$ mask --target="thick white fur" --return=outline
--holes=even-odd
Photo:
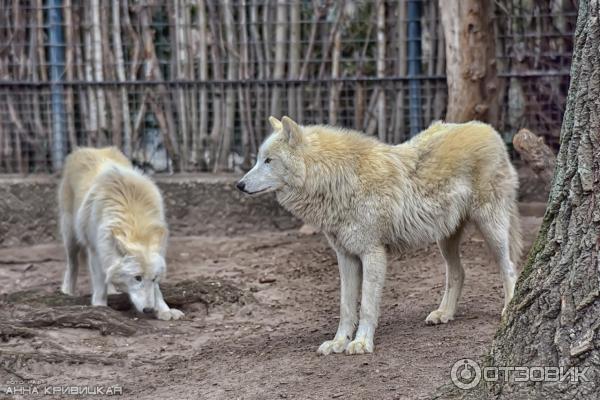
[[[140,312],[150,313],[163,320],[178,319],[184,315],[181,311],[169,308],[165,302],[158,284],[166,273],[165,252],[168,231],[164,216],[162,198],[155,184],[148,178],[135,171],[127,159],[115,148],[94,149],[82,148],[76,150],[67,158],[59,190],[59,205],[62,236],[67,255],[67,265],[61,290],[64,294],[74,295],[79,264],[87,258],[91,276],[92,290],[92,306],[107,306],[108,285],[128,294],[135,308]]]
[[[280,121],[271,116],[270,121],[275,133],[261,145],[256,164],[239,182],[238,187],[251,194],[275,191],[279,202],[287,209],[310,224],[319,227],[326,235],[338,258],[341,286],[340,319],[337,332],[333,339],[325,342],[317,349],[320,354],[338,353],[359,354],[373,352],[373,340],[385,278],[387,253],[437,242],[446,263],[446,286],[440,306],[426,317],[427,324],[446,323],[454,318],[464,279],[458,248],[462,231],[466,223],[473,222],[481,232],[500,268],[505,294],[505,308],[512,297],[517,276],[513,263],[520,257],[521,241],[516,202],[518,181],[501,138],[490,126],[477,122],[462,124],[435,123],[410,141],[397,146],[387,145],[357,132],[326,126],[300,126],[286,116]]]

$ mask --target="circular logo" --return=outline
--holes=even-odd
[[[466,390],[471,389],[478,385],[482,377],[481,369],[477,362],[471,359],[461,359],[454,363],[451,370],[451,379],[454,385],[461,389]]]

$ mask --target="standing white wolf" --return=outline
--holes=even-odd
[[[76,150],[67,157],[59,190],[59,206],[61,230],[67,256],[67,265],[61,290],[64,294],[74,295],[79,264],[88,259],[93,291],[92,306],[107,306],[107,288],[110,283],[119,291],[128,293],[133,304],[138,311],[148,314],[155,314],[157,318],[165,320],[178,319],[183,316],[183,312],[167,307],[158,284],[166,272],[165,254],[168,230],[164,215],[162,197],[156,185],[149,179],[133,169],[130,162],[118,149],[112,147],[100,149],[83,148]]]
[[[459,243],[465,224],[472,221],[481,232],[501,270],[506,306],[512,298],[517,275],[513,263],[520,257],[521,239],[516,200],[518,179],[501,138],[490,126],[477,122],[454,124],[437,122],[408,142],[395,146],[385,144],[358,132],[325,126],[300,126],[286,116],[281,122],[271,116],[270,122],[275,132],[261,145],[256,164],[236,185],[239,189],[249,194],[275,191],[279,203],[298,217],[322,230],[337,254],[341,285],[340,320],[335,337],[319,346],[318,353],[345,352],[350,355],[374,351],[373,340],[385,278],[387,252],[422,246],[437,241],[446,264],[446,280],[445,291],[439,307],[427,316],[426,322],[432,324],[446,323],[454,318],[465,275],[459,257]],[[358,314],[359,295],[361,308]],[[357,322],[358,328],[352,341]]]

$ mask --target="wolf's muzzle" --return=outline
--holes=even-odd
[[[244,192],[246,192],[245,187],[245,183],[241,181],[240,181],[236,184],[236,188],[241,191]]]

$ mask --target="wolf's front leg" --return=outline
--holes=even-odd
[[[373,338],[378,321],[380,303],[385,280],[386,268],[386,255],[385,248],[378,246],[367,253],[361,256],[363,269],[362,290],[360,317],[358,329],[354,340],[347,345],[346,354],[357,354],[372,353],[374,348]]]
[[[183,317],[184,313],[177,309],[169,307],[164,300],[162,293],[160,290],[158,283],[155,283],[155,297],[157,313],[157,318],[163,320],[177,320]]]
[[[102,266],[100,258],[96,252],[90,250],[88,253],[88,260],[91,278],[92,288],[92,306],[107,306],[107,288],[106,275]]]
[[[336,335],[333,340],[329,340],[322,343],[317,352],[323,355],[327,355],[332,352],[336,353],[340,353],[344,351],[351,339],[355,329],[358,318],[357,308],[358,304],[358,297],[360,292],[361,274],[361,264],[359,258],[340,249],[336,251],[340,276],[341,291],[340,296],[340,319]]]

